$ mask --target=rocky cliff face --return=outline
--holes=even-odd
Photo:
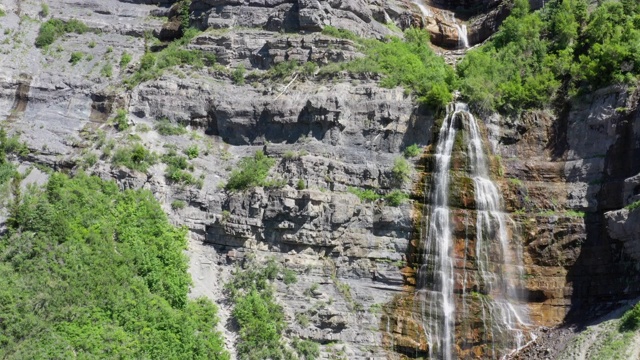
[[[277,289],[277,297],[287,312],[287,334],[319,342],[325,358],[395,358],[400,352],[413,357],[427,350],[406,300],[412,296],[417,235],[415,230],[428,170],[428,155],[414,163],[413,183],[399,183],[390,170],[405,147],[415,143],[428,150],[434,139],[434,122],[443,116],[419,105],[401,89],[382,89],[375,77],[292,75],[284,80],[259,78],[275,65],[289,60],[327,64],[361,57],[354,42],[328,37],[318,32],[328,24],[370,37],[394,34],[394,23],[402,28],[425,21],[414,3],[403,1],[192,1],[192,22],[206,31],[195,37],[187,47],[215,55],[220,66],[200,68],[185,65],[166,70],[162,76],[129,89],[121,82],[132,75],[147,47],[155,46],[147,34],[175,37],[177,14],[172,1],[58,1],[49,3],[51,13],[45,18],[39,3],[11,0],[2,2],[5,12],[0,33],[0,116],[4,126],[27,142],[31,153],[20,159],[21,163],[71,172],[83,168],[104,178],[113,178],[124,188],[150,188],[175,222],[189,227],[193,296],[207,295],[219,303],[230,351],[236,335],[221,288],[233,268],[250,254],[261,260],[274,259],[297,274],[299,283]],[[585,309],[597,310],[638,294],[638,210],[622,209],[640,198],[640,117],[637,110],[637,94],[612,87],[579,99],[557,113],[541,111],[510,118],[490,114],[483,116],[489,141],[493,144],[495,178],[501,180],[507,209],[516,223],[512,230],[523,247],[531,322],[551,326],[579,317]],[[194,177],[202,180],[203,187],[175,184],[165,178],[166,164],[156,164],[145,174],[112,165],[104,149],[137,142],[160,154],[197,145],[201,155],[192,161]],[[258,149],[278,160],[270,176],[286,184],[278,189],[258,188],[236,194],[220,189],[241,158],[252,155]],[[465,14],[478,29],[469,31],[472,44],[489,36],[506,13],[497,1],[439,2],[430,4]],[[32,46],[41,22],[50,17],[81,20],[93,30],[85,34],[66,34],[45,51]],[[396,188],[415,192],[414,200],[396,208],[380,202],[364,203],[347,190],[351,187],[387,193]],[[162,136],[155,128],[161,118],[188,126],[188,134]],[[118,109],[126,109],[130,129],[116,132],[111,120]],[[234,82],[229,70],[241,64],[252,71],[243,85]],[[68,61],[74,52],[83,52],[83,59],[74,65]],[[302,325],[295,320],[298,313],[307,314],[310,323]],[[125,52],[133,56],[130,65],[119,61]],[[171,209],[175,200],[186,202],[185,209]],[[113,70],[110,77],[103,70],[108,63]],[[452,35],[441,44],[458,42]]]

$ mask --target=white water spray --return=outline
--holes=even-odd
[[[487,357],[496,358],[507,350],[523,346],[527,336],[523,330],[527,320],[526,312],[515,304],[517,296],[512,280],[520,274],[521,267],[511,254],[507,224],[507,217],[501,209],[502,200],[497,187],[489,178],[489,166],[484,150],[481,134],[476,120],[463,103],[456,103],[447,107],[447,114],[440,129],[435,156],[435,167],[432,181],[430,210],[422,244],[423,257],[418,276],[418,293],[422,302],[421,310],[425,335],[429,344],[429,358],[450,360],[459,356],[455,352],[455,328],[458,321],[465,330],[474,325],[465,322],[472,316],[469,304],[474,303],[481,309],[483,341],[487,346]],[[474,187],[476,225],[475,246],[475,270],[467,270],[467,253],[468,239],[464,238],[464,252],[460,258],[456,258],[455,245],[449,200],[451,163],[456,135],[462,129],[466,129],[468,168]],[[469,271],[476,271],[473,295],[467,293]],[[456,299],[462,302],[460,309],[456,309]],[[454,294],[454,289],[459,289],[458,295]],[[453,264],[461,273],[457,274]],[[456,287],[456,277],[460,286]]]

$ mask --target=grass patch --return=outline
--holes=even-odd
[[[204,184],[203,179],[196,178],[191,172],[194,170],[193,166],[189,164],[187,157],[178,155],[176,151],[172,149],[166,154],[162,156],[162,162],[167,165],[165,176],[170,182],[185,185],[192,185],[202,189]]]
[[[422,149],[416,144],[412,144],[406,148],[405,149],[403,153],[406,158],[410,158],[418,156],[421,152]]]
[[[187,133],[187,129],[183,126],[179,124],[173,125],[168,119],[164,118],[158,121],[154,128],[159,134],[164,136],[175,135],[182,135]]]
[[[397,182],[402,183],[406,182],[406,181],[410,180],[411,169],[411,165],[402,157],[397,157],[394,162],[394,165],[392,169],[392,173],[393,177]]]
[[[136,171],[146,172],[150,166],[154,165],[157,161],[157,156],[142,145],[138,143],[137,144],[121,147],[116,149],[112,157],[111,162],[117,166],[123,166]]]
[[[329,27],[325,27],[330,35],[353,40],[357,40],[366,56],[346,63],[332,64],[320,70],[320,74],[329,74],[339,71],[348,71],[354,73],[376,73],[384,76],[380,85],[389,88],[402,86],[418,95],[418,102],[436,107],[443,107],[452,100],[451,92],[456,86],[456,75],[452,68],[444,62],[443,58],[434,53],[429,46],[429,35],[426,31],[415,29],[405,30],[405,41],[393,36],[385,41],[359,39],[347,31]]]
[[[101,76],[102,76],[106,78],[111,78],[113,75],[113,68],[110,62],[106,62],[108,63],[105,63],[100,72]]]
[[[185,201],[179,200],[173,200],[171,204],[171,208],[174,210],[180,210],[185,208],[187,204],[186,203]]]
[[[330,26],[325,26],[322,30],[322,34],[330,36],[337,38],[350,40],[354,41],[358,41],[359,37],[352,32],[348,30],[338,28],[328,25]]]
[[[630,204],[624,207],[630,211],[634,211],[636,209],[640,208],[640,200],[634,202]]]
[[[275,159],[270,158],[261,151],[257,151],[253,157],[245,157],[239,162],[236,170],[232,171],[230,178],[225,187],[226,190],[232,191],[245,190],[252,187],[259,186],[269,186],[270,184],[266,179],[269,171],[275,163]]]
[[[79,62],[81,61],[84,56],[85,55],[81,52],[73,52],[71,55],[69,62],[73,65],[75,65]]]
[[[378,194],[378,193],[371,189],[360,189],[352,187],[348,187],[347,191],[355,195],[359,198],[361,202],[370,202],[378,200],[383,197],[382,196]]]
[[[231,281],[225,285],[225,291],[234,304],[232,314],[240,326],[239,339],[236,347],[240,359],[288,359],[295,358],[294,351],[300,356],[306,356],[304,347],[289,349],[281,335],[286,327],[284,310],[276,302],[272,282],[276,280],[281,268],[271,259],[265,264],[259,264],[254,260],[249,259],[242,268],[237,268]],[[316,357],[305,357],[310,360]]]
[[[384,197],[386,202],[388,205],[396,207],[404,203],[409,199],[409,195],[400,190],[393,190],[392,192],[388,194]]]
[[[125,80],[126,85],[131,88],[143,82],[155,79],[161,76],[165,69],[176,66],[189,65],[199,69],[204,66],[206,61],[210,62],[213,58],[202,53],[201,51],[184,49],[184,46],[190,42],[199,32],[199,30],[191,28],[185,32],[183,37],[171,43],[163,49],[154,53],[148,52],[141,58],[140,65],[137,70],[132,76]]]
[[[129,124],[127,116],[128,112],[124,109],[117,109],[116,114],[115,118],[114,116],[114,121],[118,130],[121,131],[126,130],[129,126]]]
[[[78,20],[72,19],[67,22],[57,19],[51,19],[41,24],[38,35],[35,41],[35,46],[39,48],[45,48],[52,44],[56,39],[67,33],[71,33],[82,34],[90,30],[85,24]]]

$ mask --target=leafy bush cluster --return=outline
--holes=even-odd
[[[631,211],[636,210],[634,209],[640,208],[640,200],[638,201],[636,201],[626,206],[626,208],[630,210]]]
[[[360,43],[366,56],[350,62],[330,65],[322,69],[321,73],[330,73],[344,70],[355,73],[376,73],[384,75],[381,86],[386,87],[402,86],[417,93],[419,102],[438,107],[444,106],[452,100],[452,93],[456,85],[456,75],[452,68],[445,63],[444,59],[436,54],[429,46],[429,35],[425,30],[413,29],[405,30],[405,41],[393,36],[385,41],[359,39],[354,35],[345,30],[334,29],[326,26],[324,32],[329,35],[356,40]]]
[[[295,358],[292,350],[286,347],[281,335],[286,327],[284,310],[276,303],[271,282],[277,278],[281,271],[280,267],[271,259],[264,265],[260,265],[250,260],[243,269],[237,269],[231,282],[225,284],[225,290],[234,304],[233,315],[240,327],[237,349],[239,358],[245,360],[260,360],[265,359],[282,360]],[[293,349],[300,356],[308,360],[316,359],[319,355],[319,345],[313,342],[295,339],[292,344]]]
[[[2,128],[0,128],[0,186],[6,183],[17,174],[16,169],[14,165],[7,159],[7,155],[11,154],[20,156],[24,156],[28,154],[29,150],[26,144],[20,141],[18,135],[8,137],[6,131]]]
[[[125,80],[126,85],[131,88],[143,82],[155,79],[161,76],[164,70],[173,66],[186,65],[190,65],[199,68],[204,66],[205,62],[209,65],[215,64],[215,56],[209,54],[205,54],[197,50],[190,50],[183,48],[200,32],[196,29],[190,28],[184,32],[183,37],[173,42],[158,52],[148,52],[141,58],[139,67],[135,73],[129,78]]]
[[[168,119],[164,118],[159,120],[154,127],[154,128],[159,134],[164,136],[175,135],[182,135],[187,133],[187,129],[183,126],[179,124],[173,125]]]
[[[54,42],[58,38],[67,33],[73,33],[82,34],[90,30],[85,24],[78,20],[73,19],[66,22],[59,19],[51,19],[41,24],[38,35],[35,41],[35,46],[41,48],[45,48]]]
[[[191,173],[194,169],[193,165],[189,164],[188,158],[180,155],[173,149],[166,154],[162,156],[162,162],[168,165],[165,174],[166,178],[171,182],[186,185],[193,185],[201,189],[203,185],[203,180],[197,178]]]
[[[416,156],[420,154],[422,150],[417,144],[413,144],[407,147],[406,147],[403,153],[406,158],[411,158]]]
[[[26,144],[26,143],[20,141],[19,136],[15,135],[8,137],[6,132],[7,131],[0,127],[0,164],[3,164],[7,162],[6,156],[10,154],[21,156],[25,156],[30,152]]]
[[[151,152],[141,144],[137,143],[136,144],[124,146],[116,149],[115,153],[113,155],[111,160],[114,165],[126,167],[130,169],[142,172],[146,172],[150,166],[154,165],[157,161],[157,155]]]
[[[637,331],[640,327],[640,302],[631,309],[626,312],[623,316],[620,323],[619,329],[624,332]]]
[[[187,296],[190,280],[187,260],[183,252],[186,246],[186,231],[172,226],[152,194],[147,191],[119,191],[116,183],[80,174],[72,179],[55,172],[43,189],[32,188],[23,194],[15,192],[16,199],[10,208],[9,231],[0,241],[0,357],[22,359],[107,358],[148,359],[228,359],[221,336],[215,331],[217,309],[210,301],[203,299],[192,301]]]
[[[276,160],[268,157],[261,151],[257,151],[253,157],[244,157],[239,163],[236,170],[232,171],[230,178],[225,187],[226,190],[234,191],[241,190],[245,190],[251,187],[258,186],[269,186],[270,184],[266,179],[269,171],[274,164]]]
[[[588,91],[610,84],[632,82],[640,69],[640,11],[637,2],[632,0],[602,2],[590,15],[587,10],[588,6],[587,0],[556,0],[548,2],[543,10],[531,14],[528,0],[516,0],[512,13],[503,23],[498,33],[485,46],[469,52],[457,67],[461,91],[468,101],[480,109],[514,112],[528,108],[539,108],[549,104],[555,94],[565,86],[570,95],[583,91]]]

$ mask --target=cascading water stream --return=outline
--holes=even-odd
[[[439,12],[444,17],[445,21],[453,25],[456,30],[458,37],[458,47],[465,49],[469,47],[468,33],[466,25],[462,24],[463,25],[459,24],[453,13],[445,10],[440,10]],[[422,0],[413,0],[413,2],[420,10],[422,14],[423,18],[433,18],[434,14],[429,7],[425,6]]]
[[[458,352],[464,341],[456,338],[456,323],[460,326],[459,332],[474,333],[477,329],[482,335],[482,340],[486,344],[485,357],[496,358],[503,355],[508,351],[522,346],[527,335],[524,330],[526,326],[526,313],[519,305],[514,281],[521,275],[522,268],[518,261],[519,257],[512,256],[506,214],[501,210],[502,199],[496,185],[491,181],[488,161],[485,155],[481,133],[476,120],[463,102],[448,106],[447,114],[439,131],[430,197],[430,209],[423,234],[422,245],[422,264],[418,273],[418,294],[421,304],[422,324],[429,347],[430,358],[447,360],[463,357]],[[464,137],[467,141],[466,149],[458,147],[457,152],[466,152],[467,170],[474,187],[475,210],[466,210],[465,220],[475,216],[475,236],[469,239],[467,228],[463,239],[456,239],[454,235],[455,224],[449,204],[451,184],[452,158],[461,154],[453,153],[457,136]],[[473,316],[472,312],[481,317],[475,324],[468,319]]]

